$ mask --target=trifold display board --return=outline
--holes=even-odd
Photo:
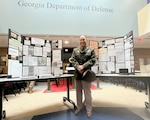
[[[123,69],[127,69],[128,73],[134,73],[134,64],[133,47],[134,49],[133,42],[133,33],[132,31],[122,37],[111,39],[107,40],[99,41],[99,71],[101,71],[103,73],[120,73],[120,70]]]
[[[12,75],[12,77],[42,77],[51,75],[55,74],[53,63],[57,64],[55,67],[59,72],[60,75],[63,72],[60,72],[62,67],[61,53],[62,45],[62,40],[46,40],[38,38],[26,36],[19,34],[9,29],[9,38],[8,57],[8,75]],[[58,64],[56,63],[59,63],[59,66]]]

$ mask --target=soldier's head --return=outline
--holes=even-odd
[[[80,35],[80,45],[81,47],[85,47],[87,42],[87,41],[86,37],[82,35],[81,37]]]

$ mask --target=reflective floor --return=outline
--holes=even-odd
[[[90,120],[88,119],[95,120],[143,120],[143,119],[131,111],[125,108],[103,107],[94,107],[93,110],[93,114],[90,118],[88,117],[87,116],[85,110],[82,111],[77,115],[76,116],[72,110],[68,110],[62,111],[51,113],[35,116],[31,119],[34,120]]]

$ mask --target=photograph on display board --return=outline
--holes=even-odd
[[[31,37],[27,36],[23,36],[22,39],[23,37],[23,45],[31,45]]]

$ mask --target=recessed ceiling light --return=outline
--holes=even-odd
[[[63,42],[66,44],[67,44],[70,42],[68,41]]]

